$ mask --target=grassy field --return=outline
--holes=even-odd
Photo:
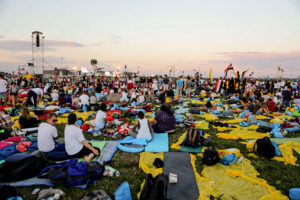
[[[118,169],[121,175],[120,177],[104,177],[99,180],[97,184],[91,185],[85,190],[74,188],[68,188],[61,186],[55,187],[62,189],[67,195],[62,199],[70,200],[79,199],[88,193],[95,190],[101,189],[107,192],[112,199],[114,199],[114,191],[120,186],[122,182],[127,181],[129,182],[133,198],[133,199],[137,199],[137,194],[140,190],[140,186],[146,175],[138,166],[139,160],[139,154],[128,153],[117,151],[112,160],[110,165],[115,168]],[[271,185],[280,190],[285,194],[288,195],[289,188],[300,186],[300,171],[299,167],[284,164],[283,162],[271,161],[261,158],[258,159],[247,156],[247,152],[245,148],[245,145],[241,144],[239,140],[228,140],[220,139],[215,136],[216,130],[211,127],[207,132],[211,135],[212,145],[218,149],[234,148],[238,148],[244,156],[251,160],[252,164],[260,174],[260,177],[266,180]],[[31,192],[37,187],[28,187],[24,188],[18,188],[18,191],[23,195],[24,199],[36,199],[37,195],[32,195]],[[170,135],[169,138],[169,144],[176,142],[180,135],[188,129],[186,128],[177,128],[176,134]],[[91,140],[91,139],[102,140],[110,140],[113,138],[100,136],[98,137],[94,137],[90,135],[86,135],[86,139]],[[197,170],[200,174],[203,166],[200,157],[196,163]],[[57,127],[61,138],[63,135],[63,125]],[[299,137],[300,133],[295,133],[287,137]],[[300,164],[300,155],[297,155],[297,163]],[[43,189],[48,187],[41,186],[39,188]],[[198,121],[200,118],[196,118]]]

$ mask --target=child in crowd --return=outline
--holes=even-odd
[[[152,140],[152,131],[153,133],[152,127],[148,119],[144,118],[144,113],[141,111],[139,111],[138,114],[138,120],[135,121],[132,130],[129,131],[129,133],[132,137],[139,138],[146,138],[148,142]],[[135,130],[138,129],[137,131]]]

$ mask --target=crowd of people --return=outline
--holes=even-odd
[[[11,113],[6,112],[4,108],[0,108],[0,125],[8,135],[12,130],[13,123],[10,116],[12,112],[21,111],[19,122],[22,128],[27,128],[38,127],[38,148],[42,152],[49,158],[54,157],[57,159],[75,158],[83,157],[87,162],[99,154],[99,150],[86,141],[82,131],[76,122],[78,120],[76,114],[72,113],[68,115],[68,121],[64,131],[65,143],[59,143],[55,140],[58,136],[57,130],[55,126],[57,121],[57,114],[53,113],[48,114],[46,122],[42,122],[30,111],[39,108],[40,102],[54,102],[61,107],[68,107],[75,110],[80,109],[84,111],[92,110],[97,112],[92,121],[91,125],[95,130],[104,131],[106,126],[107,110],[107,103],[104,103],[107,99],[109,95],[116,94],[119,96],[119,101],[124,105],[133,106],[151,104],[161,104],[160,109],[155,116],[155,124],[151,124],[145,117],[143,112],[137,112],[138,119],[133,124],[129,133],[131,136],[139,138],[143,137],[150,141],[152,132],[165,132],[174,133],[176,130],[176,123],[174,113],[167,103],[170,102],[182,103],[184,98],[206,97],[213,99],[218,95],[232,103],[239,101],[244,102],[244,108],[257,115],[262,114],[269,116],[270,113],[283,110],[291,105],[291,100],[300,98],[300,81],[278,80],[269,80],[242,78],[237,73],[235,78],[222,78],[214,80],[206,79],[199,77],[198,74],[192,76],[172,78],[167,76],[143,77],[80,77],[80,79],[68,78],[61,78],[53,82],[39,78],[27,80],[26,78],[18,77],[5,77],[0,74],[0,90],[1,104],[6,105],[10,103],[12,107]],[[202,108],[205,110],[210,107],[206,105]]]

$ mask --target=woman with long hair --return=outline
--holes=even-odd
[[[176,129],[176,122],[174,113],[170,110],[169,106],[165,105],[162,105],[160,109],[160,112],[156,114],[155,118],[156,122],[157,123],[153,125],[153,130],[157,133],[164,133],[166,132],[170,133],[174,133]]]

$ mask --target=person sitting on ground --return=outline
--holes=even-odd
[[[79,98],[80,102],[80,106],[84,106],[84,105],[88,106],[89,104],[89,99],[88,92],[86,91],[84,92],[83,93]]]
[[[251,98],[250,97],[247,101],[247,102],[244,107],[246,109],[250,111],[251,112],[253,112],[254,108],[254,104]]]
[[[128,102],[128,95],[126,91],[124,90],[126,89],[122,89],[121,98],[120,97],[120,102]]]
[[[54,102],[58,101],[59,95],[57,90],[56,89],[54,90],[53,91],[51,94],[52,101],[56,101]]]
[[[166,132],[171,133],[175,132],[176,128],[176,122],[174,113],[173,113],[167,105],[162,105],[160,109],[161,111],[158,113],[157,113],[155,117],[156,122],[157,123],[152,126],[154,131],[157,133],[164,133]]]
[[[174,96],[175,95],[173,90],[172,87],[170,87],[167,92],[167,96],[173,98]]]
[[[29,128],[38,127],[40,122],[36,116],[30,114],[30,110],[26,107],[22,109],[20,119],[19,117],[19,122],[21,126],[22,129]]]
[[[264,113],[268,116],[270,116],[269,110],[267,106],[264,101],[264,99],[265,98],[261,97],[260,96],[259,101],[257,104],[256,103],[254,107],[253,114],[260,115]]]
[[[100,110],[97,112],[95,121],[95,125],[98,129],[102,131],[104,129],[106,121],[106,117],[107,117],[106,113],[107,107],[105,103],[102,103],[100,106]]]
[[[76,123],[77,119],[77,118],[76,114],[72,113],[68,115],[68,124],[65,128],[65,142],[66,150],[68,154],[71,158],[83,158],[85,162],[89,162],[91,160],[95,157],[99,155],[100,151],[101,150],[97,149],[87,142],[86,141],[81,130]]]
[[[140,91],[137,103],[143,104],[144,102],[145,104],[145,97],[142,91],[141,93]]]
[[[146,138],[149,143],[152,139],[152,133],[153,131],[150,123],[148,119],[144,118],[144,113],[141,111],[140,110],[137,114],[138,116],[138,120],[135,121],[132,130],[129,131],[130,136],[137,138]],[[138,131],[135,130],[138,128]]]
[[[0,130],[3,130],[4,128],[4,133],[0,133],[0,141],[5,139],[9,137],[10,135],[10,131],[11,133],[13,123],[11,118],[7,111],[2,107],[0,109]]]
[[[59,100],[59,106],[65,107],[66,105],[66,100],[65,95],[62,91],[59,96],[58,102]]]
[[[277,111],[276,104],[272,99],[273,98],[269,98],[267,104],[268,108],[270,112],[276,112]]]
[[[55,160],[64,160],[68,159],[68,155],[66,151],[65,150],[65,144],[56,142],[55,139],[57,139],[58,135],[57,130],[55,126],[57,121],[57,114],[53,112],[47,115],[47,122],[42,123],[39,125],[37,138],[38,146],[39,151],[45,154],[48,159]]]
[[[96,106],[97,104],[97,98],[94,91],[93,93],[92,91],[92,95],[90,97],[90,106]]]
[[[72,105],[72,97],[69,93],[65,98],[66,102],[67,107],[68,106]]]

